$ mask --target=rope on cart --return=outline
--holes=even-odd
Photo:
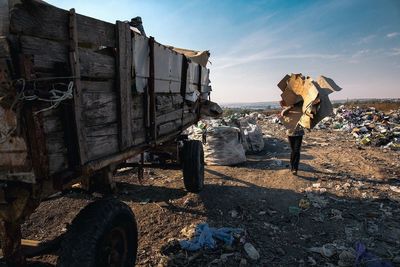
[[[19,100],[26,101],[35,101],[35,100],[47,102],[51,103],[52,104],[48,107],[35,112],[33,113],[36,115],[42,112],[57,108],[62,101],[73,98],[73,91],[74,83],[75,82],[71,81],[67,84],[63,83],[58,83],[52,84],[52,89],[48,92],[52,95],[48,98],[43,98],[36,95],[35,94],[31,95],[25,95],[24,89],[23,91],[22,89],[22,94],[19,98]],[[58,85],[62,85],[67,87],[66,91],[59,90],[54,87]],[[34,89],[36,89],[36,84],[34,81]]]
[[[50,106],[34,112],[34,115],[56,108],[60,105],[61,102],[73,98],[73,94],[74,82],[70,80],[69,84],[60,82],[51,84],[52,89],[47,92],[51,95],[47,98],[41,97],[35,94],[31,94],[27,95],[25,91],[27,82],[33,82],[33,88],[36,92],[36,82],[49,80],[66,79],[76,78],[74,77],[52,77],[50,78],[41,78],[33,80],[26,80],[22,78],[13,81],[15,85],[19,84],[21,88],[11,104],[9,110],[13,110],[19,101],[41,101],[45,102],[50,103]],[[3,130],[5,129],[0,128],[0,144],[4,144],[17,129],[16,125],[14,128]],[[64,86],[68,89],[64,91],[62,90],[56,89],[56,86]],[[0,95],[0,101],[7,99],[7,95]],[[4,117],[7,114],[3,114]],[[4,118],[0,118],[1,121]]]

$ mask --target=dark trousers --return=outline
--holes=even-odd
[[[289,141],[291,149],[291,153],[290,162],[291,170],[293,170],[297,171],[298,169],[300,158],[300,152],[302,141],[303,136],[288,136]]]

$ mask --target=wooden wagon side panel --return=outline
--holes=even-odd
[[[10,22],[10,26],[11,32],[29,36],[33,36],[41,38],[65,42],[69,42],[69,31],[68,27],[69,15],[67,11],[50,5],[46,3],[41,3],[37,1],[25,1],[24,4],[18,6],[11,11],[11,17],[13,18]],[[79,42],[79,46],[89,48],[97,49],[101,46],[108,47],[115,47],[115,25],[89,17],[77,14],[77,19]]]
[[[119,151],[116,146],[117,140],[117,102],[115,86],[115,72],[116,64],[114,55],[108,48],[115,48],[115,25],[80,15],[76,15],[76,28],[78,39],[77,53],[79,60],[79,70],[82,85],[80,89],[82,95],[81,106],[81,127],[83,132],[88,155],[85,161],[97,159]],[[69,28],[70,15],[67,11],[45,4],[33,2],[19,5],[11,11],[10,29],[13,34],[19,34],[20,54],[32,56],[33,70],[37,78],[68,77],[72,76],[69,54],[71,49]],[[74,104],[70,101],[65,101],[50,114],[44,115],[43,121],[50,175],[72,168],[76,163],[69,160],[75,156],[68,155],[68,149],[71,148],[70,134],[67,134],[73,120],[72,115],[68,110]],[[67,81],[74,78],[66,78]],[[35,104],[41,106],[41,102]]]
[[[168,47],[155,42],[153,38],[148,38],[132,32],[127,23],[119,22],[112,24],[63,10],[50,5],[34,1],[27,1],[15,7],[10,14],[10,31],[19,45],[18,54],[30,57],[35,79],[49,79],[46,85],[38,87],[50,89],[49,83],[61,82],[66,84],[74,82],[74,99],[63,101],[58,107],[40,114],[48,160],[48,173],[52,175],[74,169],[87,163],[96,162],[138,146],[157,144],[157,138],[173,139],[177,133],[198,119],[196,103],[188,104],[185,99],[188,93],[202,90],[208,77],[196,63],[186,64],[187,60],[185,56],[174,51]],[[32,102],[36,110],[44,108],[49,104]],[[83,160],[77,161],[75,156],[82,157],[81,147],[86,147]],[[78,146],[73,143],[81,133]],[[74,64],[74,55],[78,59]]]
[[[114,80],[110,80],[106,81],[82,81],[83,99],[83,113],[84,123],[88,153],[88,160],[94,160],[112,154],[119,152],[118,141],[118,121],[117,94]]]
[[[133,79],[132,86],[132,112],[131,116],[132,120],[132,136],[134,145],[138,145],[146,143],[146,124],[145,120],[147,115],[148,102],[147,91],[150,72],[150,58],[149,39],[136,33],[132,32],[132,61],[131,78]]]

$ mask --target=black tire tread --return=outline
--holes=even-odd
[[[57,262],[57,266],[66,267],[78,266],[87,267],[94,267],[96,263],[95,255],[98,242],[103,235],[104,230],[106,230],[108,223],[118,214],[122,214],[125,216],[130,217],[134,226],[133,230],[135,235],[134,240],[135,252],[134,259],[136,259],[137,241],[137,227],[135,217],[129,206],[122,202],[114,198],[105,198],[91,203],[83,209],[80,212],[74,219],[71,224],[62,243],[61,252]]]
[[[204,183],[204,156],[203,147],[201,142],[197,140],[186,140],[183,149],[183,172],[184,184],[187,191],[195,193],[199,193],[203,189]],[[200,160],[200,164],[203,165],[203,171],[201,172],[198,171],[199,166],[198,165],[198,160]]]

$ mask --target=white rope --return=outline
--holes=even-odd
[[[36,100],[50,103],[50,106],[35,112],[34,115],[36,115],[42,112],[57,108],[62,101],[73,98],[73,90],[74,84],[72,80],[68,84],[62,83],[58,83],[52,84],[52,89],[48,92],[52,95],[48,98],[43,98],[36,95],[26,95],[25,92],[26,83],[25,79],[19,79],[15,82],[22,83],[22,87],[19,93],[11,105],[10,110],[12,110],[18,101],[18,100],[23,101],[34,101]],[[16,129],[16,127],[8,130],[7,132],[0,129],[0,144],[5,143],[10,137]],[[68,87],[66,91],[59,90],[54,87],[57,85],[63,85]],[[36,81],[34,81],[33,85],[36,90]]]
[[[35,100],[47,102],[51,103],[52,104],[48,107],[35,112],[34,114],[36,115],[39,113],[53,109],[58,107],[61,102],[68,99],[72,99],[73,97],[73,89],[74,85],[73,81],[70,81],[68,85],[63,83],[57,83],[52,85],[52,89],[48,92],[52,95],[48,98],[42,98],[36,95],[28,95],[30,96],[25,95],[25,94],[24,90],[21,91],[22,93],[19,99],[22,100],[29,101],[33,101]],[[62,91],[55,88],[55,85],[63,85],[67,86],[67,90],[66,91]],[[36,87],[36,83],[34,83],[34,90]]]

